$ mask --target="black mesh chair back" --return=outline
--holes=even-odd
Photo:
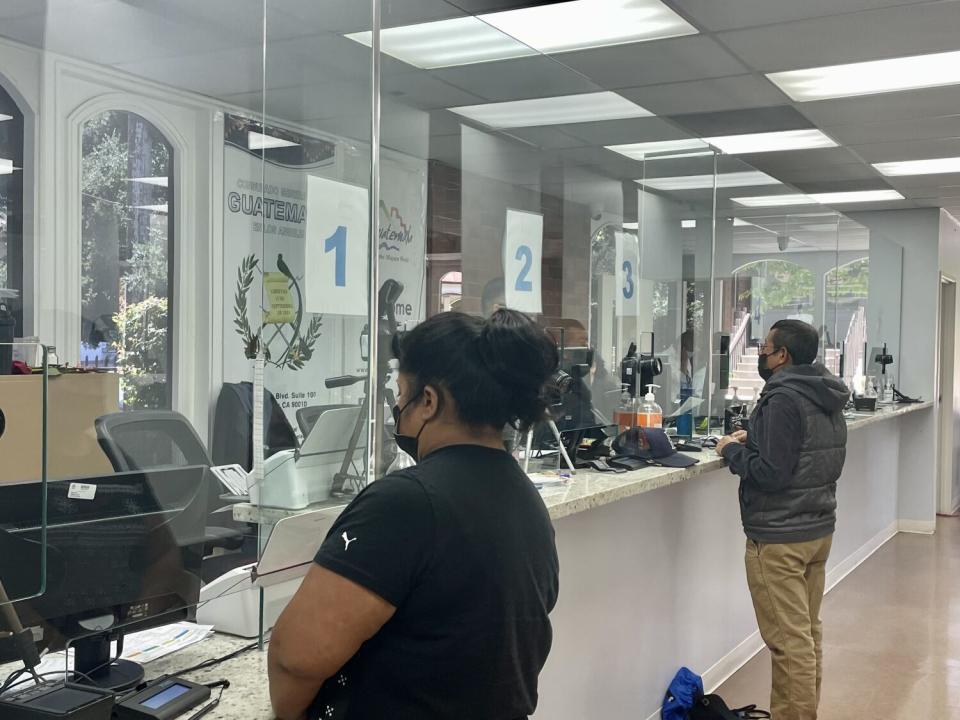
[[[209,467],[212,463],[202,442],[187,418],[177,412],[164,410],[140,410],[99,416],[95,422],[98,441],[116,472],[147,470],[173,466],[205,465]],[[244,533],[224,514],[211,515],[223,504],[220,499],[222,489],[218,481],[208,482],[209,493],[207,502],[210,524],[206,530],[208,548],[217,547],[235,550],[243,545]]]
[[[116,413],[99,417],[95,422],[98,441],[116,471],[142,470],[167,466],[202,465],[211,465],[211,461],[202,442],[187,419],[176,411],[148,410]]]

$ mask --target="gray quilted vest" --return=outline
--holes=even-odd
[[[786,395],[795,403],[801,413],[803,439],[799,458],[791,480],[783,490],[764,492],[741,482],[741,510],[744,528],[748,537],[760,543],[794,543],[815,540],[833,533],[836,522],[836,484],[842,472],[846,454],[847,429],[843,411],[849,394],[844,384],[821,365],[807,365],[787,368],[779,372],[768,382],[754,411],[753,419],[763,412],[765,405],[776,395]]]

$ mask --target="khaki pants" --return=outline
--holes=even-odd
[[[816,720],[821,688],[822,668],[822,628],[820,613],[825,586],[825,567],[833,539],[831,535],[811,542],[782,544],[760,544],[748,539],[746,550],[746,572],[761,635],[771,652],[773,675],[771,698],[772,720]]]

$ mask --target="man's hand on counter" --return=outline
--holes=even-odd
[[[718,442],[715,449],[718,456],[722,457],[724,448],[735,443],[745,444],[748,436],[746,431],[740,430],[732,434],[722,437]]]

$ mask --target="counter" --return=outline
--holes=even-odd
[[[624,474],[618,474],[578,471],[565,488],[546,488],[541,492],[551,516],[555,520],[674,484],[693,479],[725,467],[725,462],[711,450],[687,454],[701,460],[697,465],[682,469],[651,467]],[[847,420],[848,431],[853,432],[880,422],[932,408],[933,402],[883,408],[873,413],[851,413]]]
[[[681,663],[703,674],[707,687],[713,687],[761,648],[742,570],[743,541],[736,494],[737,478],[730,474],[719,457],[703,452],[701,464],[685,469],[648,468],[623,475],[579,471],[566,488],[544,490],[544,499],[556,523],[562,586],[559,605],[553,616],[555,645],[541,678],[541,707],[536,717],[552,720],[581,720],[595,717],[607,720],[637,720],[655,711],[670,678]],[[848,466],[839,485],[840,514],[828,581],[834,585],[895,533],[897,482],[901,461],[893,435],[909,416],[933,420],[932,402],[856,414],[849,419]],[[256,650],[188,678],[205,682],[227,677],[233,684],[210,720],[268,720],[271,716],[266,678],[266,654]],[[215,634],[210,640],[147,666],[151,676],[231,652],[248,641]]]
[[[687,454],[700,460],[699,464],[683,469],[672,469],[653,466],[623,474],[604,473],[581,470],[563,487],[546,487],[541,492],[551,518],[555,520],[698,477],[725,467],[725,462],[711,450]],[[281,519],[303,512],[347,504],[350,498],[338,498],[311,505],[301,510],[292,510],[240,503],[233,506],[233,516],[236,521],[273,525]],[[903,416],[934,407],[932,402],[882,408],[875,412],[850,413],[847,422],[849,431],[855,431],[882,421]]]

